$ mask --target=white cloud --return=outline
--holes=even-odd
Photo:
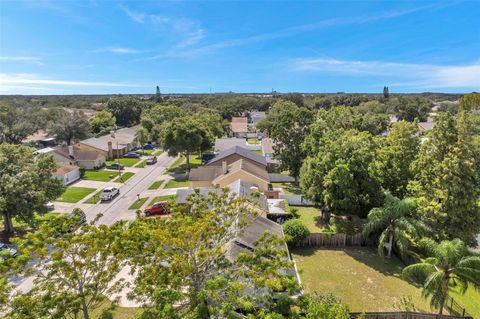
[[[136,12],[129,9],[128,7],[121,5],[120,7],[127,15],[131,19],[135,22],[139,23],[143,23],[145,22],[146,14],[142,12]]]
[[[68,86],[77,86],[86,87],[90,86],[113,87],[147,87],[143,85],[117,82],[93,82],[87,81],[65,80],[48,79],[40,77],[34,74],[17,73],[15,74],[0,73],[0,85],[11,86],[21,85],[25,84],[30,85],[37,85]]]
[[[44,65],[44,64],[41,58],[37,57],[27,56],[0,56],[0,61],[11,62],[15,62],[30,63],[35,64],[40,66]]]
[[[120,47],[110,47],[106,48],[103,48],[92,51],[94,52],[101,53],[105,53],[105,52],[109,53],[122,54],[135,54],[142,53],[142,51],[130,48]]]
[[[377,77],[392,82],[391,85],[403,87],[432,88],[469,88],[480,89],[480,62],[466,65],[445,65],[425,64],[401,63],[378,61],[342,60],[327,58],[301,58],[292,60],[288,62],[290,70],[298,72],[309,72],[356,77]]]

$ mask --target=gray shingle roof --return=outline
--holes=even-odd
[[[246,139],[244,138],[217,138],[215,142],[215,146],[214,148],[216,152],[221,152],[231,148],[235,146],[239,146],[247,149],[251,151],[259,150],[261,147],[258,145],[247,145],[246,143]]]
[[[267,165],[266,159],[264,157],[252,152],[246,148],[238,146],[234,146],[221,152],[208,162],[207,165],[211,165],[213,163],[220,161],[225,158],[231,155],[236,154],[265,166]]]

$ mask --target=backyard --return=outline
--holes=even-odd
[[[362,227],[365,221],[356,216],[337,216],[332,214],[328,226],[323,222],[320,209],[315,207],[295,206],[290,206],[290,208],[296,209],[296,213],[305,226],[313,233],[340,233],[355,234],[362,231]]]
[[[417,310],[431,312],[429,302],[421,297],[421,289],[407,282],[400,278],[401,271],[404,266],[402,262],[395,257],[388,259],[382,259],[373,248],[357,247],[340,250],[329,250],[310,248],[292,249],[293,257],[299,269],[302,282],[306,292],[317,292],[321,293],[330,292],[339,297],[349,306],[351,311],[384,311],[405,309],[399,305],[402,297],[410,297]],[[460,304],[467,307],[467,312],[476,317],[480,315],[479,309],[472,306],[480,297],[480,293],[470,289],[465,296],[454,295],[455,300]]]
[[[101,170],[95,170],[97,171],[91,170],[86,170],[83,175],[82,179],[87,180],[99,181],[106,182],[110,181],[114,177],[118,176],[118,171],[116,171],[103,169]]]

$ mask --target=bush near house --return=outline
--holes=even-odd
[[[283,225],[283,229],[285,234],[287,238],[287,242],[288,242],[295,245],[301,242],[307,238],[310,233],[310,232],[306,226],[298,219],[293,219],[286,221]]]

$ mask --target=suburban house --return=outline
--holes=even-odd
[[[37,147],[42,149],[43,148],[52,147],[57,145],[57,141],[56,141],[55,137],[49,136],[48,133],[42,130],[40,130],[26,137],[22,142],[22,144],[29,146],[33,144]]]
[[[265,195],[259,192],[257,188],[251,184],[245,181],[241,180],[236,180],[227,186],[230,194],[239,197],[248,199],[253,205],[259,216],[267,217],[269,209],[269,205],[267,199]],[[207,197],[210,193],[214,193],[218,195],[222,193],[222,189],[217,187],[207,186],[209,187],[202,187],[195,189],[190,188],[188,189],[179,189],[177,190],[175,199],[178,204],[186,204],[188,197],[196,193]]]
[[[85,150],[91,150],[96,151],[103,155],[107,160],[123,157],[127,153],[134,148],[139,146],[135,138],[136,128],[123,128],[116,131],[113,131],[109,134],[96,138],[91,138],[81,141],[75,145],[78,148]]]
[[[105,165],[106,157],[98,151],[82,149],[72,145],[67,147],[63,147],[55,150],[51,153],[55,159],[56,162],[78,166],[85,169],[97,169]]]
[[[232,133],[234,137],[243,138],[241,137],[245,138],[247,137],[248,129],[248,121],[247,117],[232,117],[231,123],[230,124],[230,128]]]
[[[77,166],[59,163],[58,168],[53,174],[56,178],[62,181],[64,185],[68,185],[80,179],[80,168]]]
[[[241,159],[258,166],[263,169],[266,169],[267,165],[266,159],[264,157],[257,154],[243,147],[238,146],[234,146],[227,149],[219,153],[206,164],[206,166],[221,166],[224,161],[229,165]]]
[[[239,179],[247,182],[258,189],[261,192],[265,192],[269,191],[269,176],[265,168],[244,159],[240,159],[229,165],[223,160],[221,165],[213,165],[201,166],[190,171],[189,180],[193,188],[201,187],[205,187],[217,185],[222,188],[226,187],[230,184]]]
[[[247,144],[246,139],[247,138],[238,138],[232,137],[234,138],[218,138],[215,140],[215,144],[214,149],[215,153],[218,153],[236,146],[242,147],[249,150],[250,151],[257,151],[261,150],[261,145]]]

